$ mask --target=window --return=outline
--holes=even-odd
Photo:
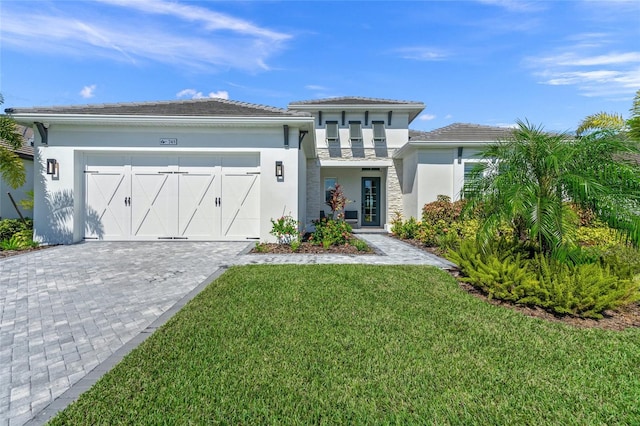
[[[359,121],[349,121],[349,136],[350,142],[361,142],[362,140],[362,135],[361,122]]]
[[[327,142],[334,142],[338,141],[339,137],[338,130],[338,122],[336,121],[327,121],[326,124],[326,136]]]
[[[477,165],[479,163],[471,162],[465,162],[464,165],[464,182],[468,182],[472,171]]]
[[[326,202],[330,201],[331,196],[331,192],[335,189],[335,186],[337,182],[337,178],[325,178],[324,181],[325,201]]]
[[[377,142],[384,142],[386,138],[385,131],[384,122],[382,121],[374,121],[372,122],[373,132],[373,137],[374,143]]]

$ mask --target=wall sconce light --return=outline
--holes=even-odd
[[[275,176],[280,180],[282,180],[284,177],[284,169],[283,162],[281,161],[276,161],[275,168]]]
[[[56,159],[47,159],[47,169],[46,173],[49,175],[55,175],[59,172],[58,171],[59,164]]]

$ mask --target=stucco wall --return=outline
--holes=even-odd
[[[87,153],[107,152],[131,155],[159,153],[163,155],[233,153],[257,153],[260,158],[261,173],[260,178],[260,240],[272,241],[270,220],[289,213],[294,217],[299,218],[299,172],[298,165],[300,153],[297,146],[297,137],[290,136],[290,149],[284,149],[282,126],[243,128],[134,127],[63,126],[52,124],[49,130],[49,146],[42,145],[37,134],[35,144],[36,157],[34,225],[36,237],[40,242],[65,244],[80,241],[84,235],[84,175],[85,157]],[[46,158],[55,158],[59,164],[59,172],[57,176],[46,175]],[[285,173],[283,181],[275,177],[275,161],[283,161]],[[177,145],[167,146],[160,145],[160,138],[177,138]],[[297,129],[291,128],[292,134],[297,134]]]

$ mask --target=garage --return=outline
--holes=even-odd
[[[231,240],[258,239],[260,235],[260,170],[258,154],[200,154],[173,155],[137,154],[132,155],[96,154],[87,154],[84,173],[85,187],[84,240]]]

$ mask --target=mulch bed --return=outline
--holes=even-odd
[[[636,303],[620,308],[615,311],[605,311],[603,319],[590,319],[582,318],[566,315],[558,315],[538,307],[534,307],[519,305],[506,301],[494,299],[490,299],[486,293],[468,283],[459,281],[460,274],[458,270],[450,270],[449,272],[457,281],[461,289],[476,297],[494,305],[500,306],[517,311],[525,315],[550,321],[562,323],[581,328],[595,328],[619,331],[633,327],[640,327],[640,303]],[[425,251],[441,256],[443,255],[437,248],[424,246],[419,240],[401,240]]]
[[[353,255],[368,255],[375,254],[373,250],[367,251],[358,251],[356,247],[346,244],[347,245],[331,246],[326,250],[322,245],[314,245],[304,241],[296,251],[292,251],[290,246],[286,244],[266,243],[261,244],[260,246],[263,250],[252,249],[250,253],[259,254],[310,254],[330,254]]]
[[[0,258],[4,258],[22,254],[34,251],[37,251],[45,249],[56,246],[54,245],[45,245],[41,246],[38,246],[38,247],[19,250],[0,250]]]

